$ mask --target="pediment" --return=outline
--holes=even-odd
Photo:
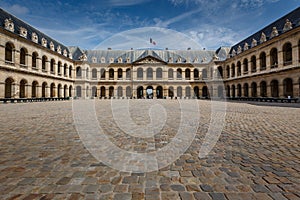
[[[166,64],[166,62],[160,59],[158,59],[152,56],[149,56],[145,57],[135,61],[134,63],[139,64]]]

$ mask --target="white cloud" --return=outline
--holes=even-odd
[[[16,4],[9,6],[3,8],[5,9],[11,13],[13,13],[15,15],[24,15],[29,13],[29,9],[27,7],[19,5],[20,4]]]

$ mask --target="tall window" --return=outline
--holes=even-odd
[[[5,47],[5,61],[12,62],[13,62],[13,50],[14,48],[12,44],[11,43],[7,43]]]
[[[132,69],[128,68],[126,70],[126,79],[131,79],[131,70]]]
[[[55,61],[54,59],[51,59],[50,66],[50,72],[53,73],[54,73]]]
[[[256,72],[256,56],[252,56],[251,59],[251,72]]]
[[[186,80],[190,80],[190,69],[186,69],[185,72],[185,78]]]
[[[142,68],[138,68],[137,71],[137,78],[139,79],[143,79],[143,69]]]
[[[32,57],[32,66],[33,68],[37,68],[37,60],[38,54],[35,52],[33,52]]]
[[[76,78],[81,78],[82,76],[82,71],[81,67],[77,67],[76,70]]]
[[[202,77],[203,79],[207,79],[207,71],[208,70],[204,69],[202,71]]]
[[[93,68],[95,69],[92,69],[92,79],[97,79],[97,69]]]
[[[237,63],[237,76],[241,76],[241,63],[239,60]]]
[[[263,51],[260,55],[260,70],[265,70],[266,68],[266,53],[264,52]]]
[[[58,75],[61,75],[61,69],[62,65],[60,61],[58,62],[57,71]]]
[[[44,56],[42,58],[42,70],[45,71],[46,71],[46,68],[47,58],[48,57]]]
[[[194,69],[194,79],[197,80],[199,79],[199,70],[198,69]]]
[[[292,47],[291,43],[286,43],[285,45],[284,43],[283,50],[283,59],[284,65],[288,65],[292,64]]]
[[[161,68],[157,68],[156,73],[156,78],[158,79],[162,79],[162,69]]]
[[[243,68],[244,74],[247,74],[248,72],[248,59],[245,58],[243,61]]]
[[[119,68],[118,71],[118,79],[122,79],[123,77],[123,72],[121,68]]]
[[[112,80],[114,79],[114,69],[110,68],[112,69],[109,69],[109,79]]]
[[[174,73],[173,69],[169,69],[168,72],[168,79],[173,79],[174,77]]]
[[[20,64],[24,66],[26,65],[26,54],[27,52],[25,48],[21,48],[20,53]]]
[[[105,79],[105,69],[102,68],[100,71],[101,77],[101,79]]]
[[[278,53],[276,48],[272,48],[274,49],[271,49],[270,54],[270,58],[271,68],[275,68],[278,67]]]

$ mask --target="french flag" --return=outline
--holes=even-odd
[[[156,45],[156,43],[151,37],[150,39],[150,43],[154,45]]]

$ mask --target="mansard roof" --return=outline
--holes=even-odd
[[[45,47],[50,49],[50,45],[51,41],[53,43],[55,48],[54,51],[57,51],[57,49],[60,45],[61,50],[61,54],[63,54],[63,51],[66,50],[68,55],[69,55],[69,51],[67,47],[48,36],[30,25],[27,23],[19,19],[13,15],[0,8],[0,28],[5,29],[5,20],[11,20],[14,26],[14,31],[10,30],[10,32],[12,32],[21,37],[20,34],[20,30],[21,28],[25,28],[27,31],[27,35],[22,37],[27,39],[30,41],[32,41],[32,34],[35,33],[38,37],[38,42],[36,42],[42,46],[42,38],[45,38],[47,41],[47,47]]]
[[[233,46],[232,47],[230,51],[230,55],[234,56],[234,52],[238,52],[239,46],[240,48],[240,49],[244,50],[244,46],[247,42],[248,45],[250,50],[253,39],[257,41],[257,46],[261,43],[260,41],[262,33],[264,33],[266,37],[266,41],[272,38],[271,34],[273,30],[273,27],[277,27],[278,35],[284,34],[282,33],[289,31],[284,31],[284,27],[286,23],[286,20],[289,20],[292,24],[292,28],[295,28],[300,26],[300,7],[296,9],[272,23],[255,33],[242,41],[238,43]]]

